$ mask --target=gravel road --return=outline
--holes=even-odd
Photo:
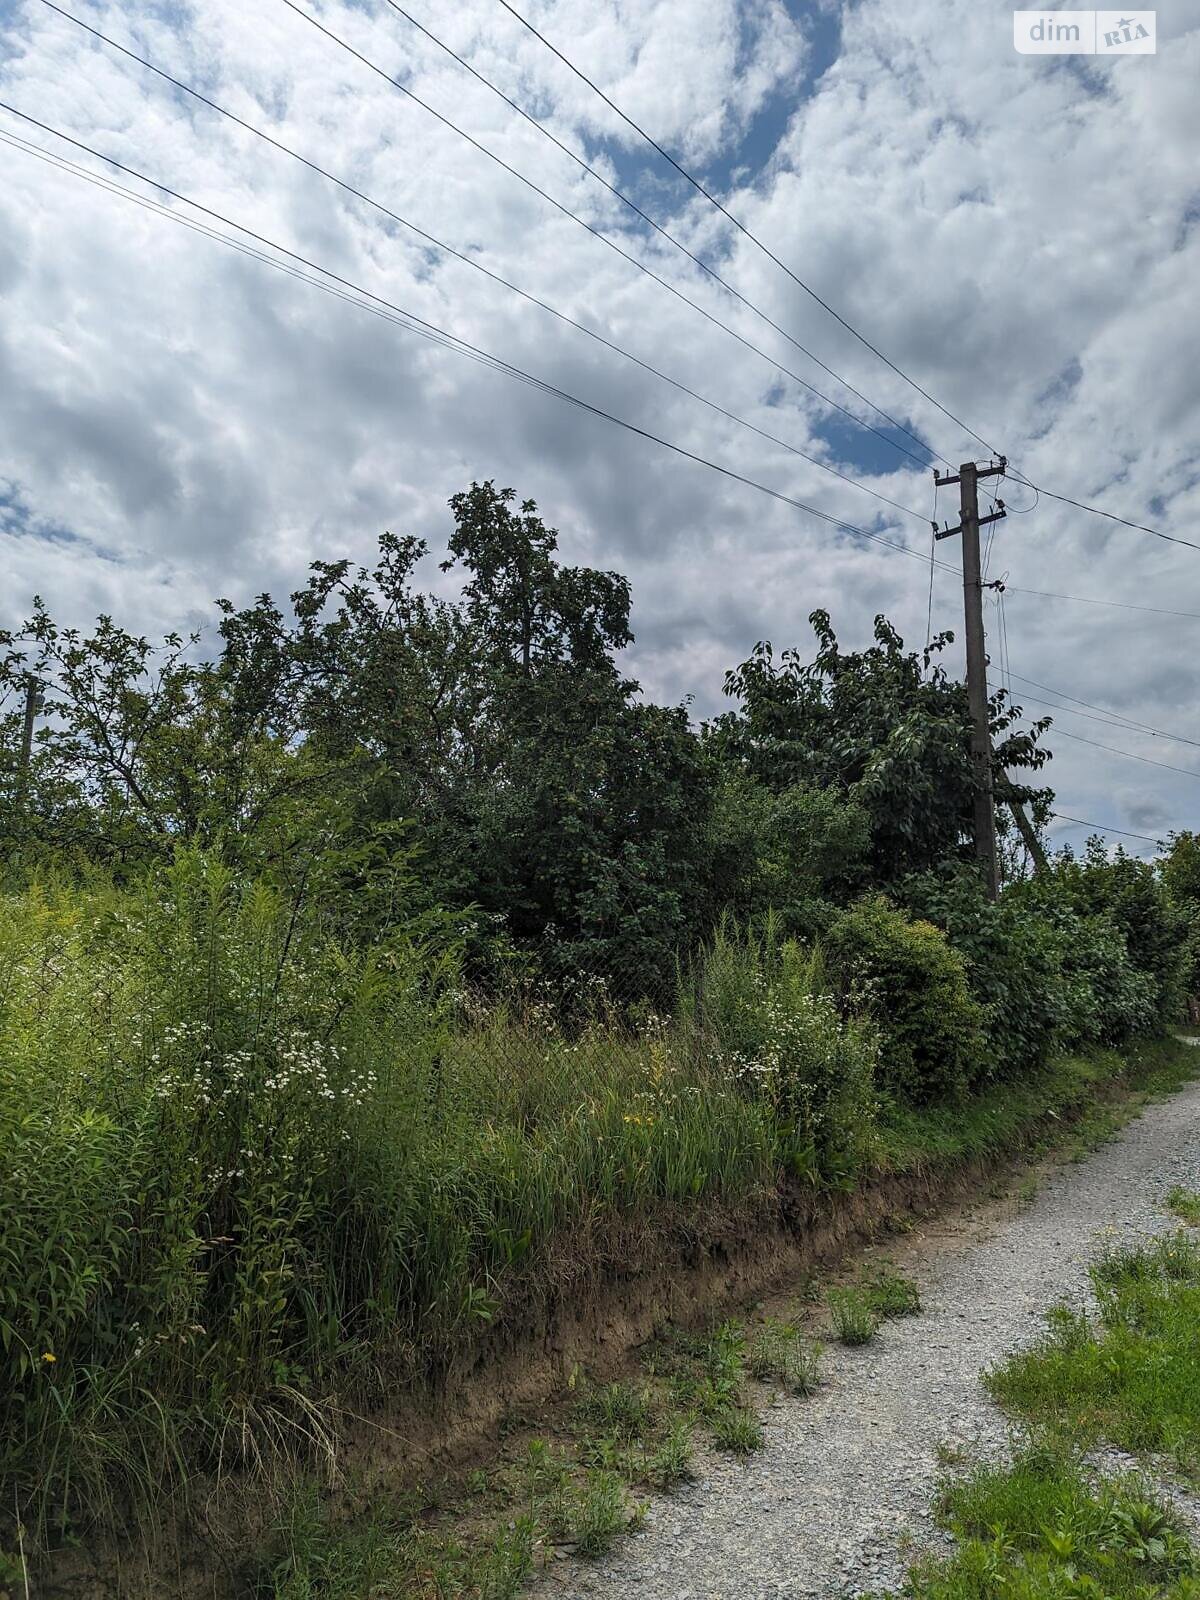
[[[766,1415],[766,1447],[743,1463],[721,1459],[707,1466],[702,1481],[652,1502],[643,1531],[594,1563],[562,1562],[548,1571],[536,1589],[542,1600],[786,1600],[897,1587],[906,1567],[899,1543],[906,1532],[923,1545],[939,1542],[928,1514],[941,1442],[992,1452],[1004,1445],[1009,1429],[980,1384],[980,1371],[1038,1332],[1042,1313],[1060,1298],[1085,1294],[1087,1262],[1106,1242],[1127,1241],[1179,1226],[1164,1208],[1165,1195],[1176,1183],[1200,1188],[1200,1084],[1147,1111],[1084,1163],[1051,1169],[1030,1206],[992,1205],[939,1226],[890,1253],[920,1283],[926,1312],[920,1317],[887,1323],[875,1343],[855,1351],[830,1345],[824,1361],[825,1384],[813,1399],[781,1399]]]

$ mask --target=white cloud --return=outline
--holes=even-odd
[[[4,622],[20,617],[35,590],[75,621],[105,608],[147,630],[194,621],[214,595],[288,590],[315,555],[367,555],[383,526],[445,538],[447,497],[474,477],[492,476],[538,499],[571,557],[625,570],[635,583],[635,668],[652,694],[716,706],[723,672],[761,637],[804,644],[808,611],[825,604],[849,641],[863,641],[880,609],[915,643],[924,635],[928,569],[834,531],[0,145],[0,407],[5,445],[0,471],[30,519],[6,511]],[[964,0],[864,0],[842,6],[839,55],[817,83],[806,81],[813,18],[776,0],[558,0],[528,13],[649,130],[699,168],[736,160],[746,175],[730,206],[891,358],[1041,482],[1190,538],[1200,524],[1197,139],[1200,30],[1182,3],[1161,10],[1159,55],[1087,65],[1015,55],[1007,13]],[[762,427],[821,455],[820,410],[774,371],[473,150],[277,0],[143,11],[77,0],[80,15],[436,235]],[[23,0],[0,55],[0,97],[415,312],[695,451],[927,553],[928,531],[805,463],[716,416],[412,236],[100,45],[36,0]],[[859,345],[694,194],[649,164],[630,131],[492,0],[467,0],[447,13],[414,0],[414,14],[655,211],[802,342],[895,416],[914,419],[955,463],[977,445]],[[659,240],[641,238],[618,203],[385,5],[338,4],[321,8],[328,26],[738,330],[829,391],[829,379]],[[1196,622],[1010,593],[1006,608],[1013,670],[1197,740]],[[1200,556],[1046,501],[999,527],[992,565],[1015,585],[1200,612]],[[1063,810],[1140,830],[1196,824],[1196,781],[1061,741],[1052,770]],[[1187,745],[1064,718],[1063,727],[1176,764],[1200,767]],[[897,457],[871,484],[928,516],[931,478]],[[961,596],[950,574],[937,574],[935,625],[957,625]],[[754,144],[757,112],[787,124],[775,149]],[[0,112],[0,130],[54,144]]]

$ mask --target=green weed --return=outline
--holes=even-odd
[[[989,1389],[1002,1404],[1037,1424],[1050,1424],[1085,1442],[1100,1439],[1131,1451],[1169,1451],[1185,1462],[1196,1458],[1200,1440],[1200,1244],[1181,1233],[1140,1249],[1114,1250],[1093,1265],[1091,1275],[1098,1302],[1096,1319],[1062,1306],[1049,1316],[1047,1333],[1038,1344],[1013,1356],[985,1377]]]
[[[607,1549],[617,1535],[639,1519],[639,1509],[628,1506],[623,1485],[616,1473],[604,1468],[590,1472],[582,1488],[577,1490],[568,1507],[566,1518],[566,1531],[579,1553],[589,1556],[600,1554]]]
[[[880,1321],[879,1313],[870,1296],[860,1288],[838,1288],[829,1290],[828,1301],[834,1333],[841,1343],[850,1346],[860,1346],[869,1343],[877,1334]]]
[[[577,1418],[584,1427],[626,1443],[642,1439],[652,1426],[653,1414],[649,1392],[626,1382],[617,1382],[593,1390],[584,1396],[576,1408]]]
[[[821,1344],[805,1338],[794,1324],[769,1318],[755,1333],[748,1347],[746,1366],[751,1376],[761,1382],[776,1382],[791,1393],[804,1396],[813,1393],[819,1385]]]
[[[1177,1185],[1169,1194],[1167,1203],[1170,1209],[1185,1222],[1193,1226],[1200,1226],[1200,1194]]]
[[[661,1490],[667,1490],[679,1483],[689,1481],[694,1477],[693,1458],[693,1432],[691,1423],[686,1417],[673,1422],[662,1439],[646,1459],[643,1475],[645,1482]]]
[[[750,1454],[761,1448],[763,1443],[763,1430],[757,1414],[745,1405],[729,1405],[714,1413],[707,1422],[714,1442],[719,1449],[740,1455]]]
[[[1007,1467],[984,1466],[943,1485],[937,1505],[939,1520],[955,1534],[960,1544],[952,1556],[920,1559],[911,1570],[905,1590],[915,1600],[983,1600],[998,1594],[1018,1600],[1194,1600],[1197,1558],[1168,1509],[1157,1501],[1135,1477],[1094,1484],[1068,1451],[1044,1447],[1028,1447]]]
[[[922,1309],[919,1287],[914,1281],[894,1272],[883,1270],[864,1280],[862,1290],[879,1320],[917,1315]]]

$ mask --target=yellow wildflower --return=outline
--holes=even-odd
[[[48,1351],[43,1353],[41,1360],[45,1363],[52,1364],[56,1362],[56,1356],[51,1352]]]

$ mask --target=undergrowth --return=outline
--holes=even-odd
[[[1193,1472],[1200,1463],[1200,1243],[1181,1233],[1139,1250],[1113,1248],[1096,1262],[1090,1271],[1098,1308],[1094,1317],[1063,1304],[1050,1313],[1048,1331],[1038,1344],[1015,1355],[986,1377],[989,1389],[1004,1406],[1034,1424],[1049,1424],[1083,1445],[1102,1440],[1129,1451],[1169,1452]]]
[[[919,1112],[875,1101],[876,1027],[843,1013],[826,992],[819,953],[767,931],[753,940],[722,932],[685,981],[676,1015],[616,1011],[602,987],[564,1001],[533,984],[481,998],[465,983],[459,935],[443,912],[394,920],[389,936],[356,948],[339,940],[319,902],[246,877],[195,849],[145,880],[37,885],[0,905],[0,1142],[0,1548],[11,1547],[18,1522],[33,1549],[95,1537],[97,1529],[157,1528],[229,1479],[243,1497],[334,1463],[346,1415],[369,1411],[407,1384],[436,1384],[447,1363],[563,1283],[604,1269],[603,1240],[672,1239],[704,1205],[727,1217],[761,1215],[780,1187],[849,1190],[873,1173],[946,1166],[1018,1147],[1034,1126],[1079,1109],[1118,1068],[1114,1058],[1063,1059],[1030,1078]],[[675,1403],[731,1450],[755,1443],[730,1335],[679,1378]],[[575,1541],[601,1542],[612,1519],[613,1480],[632,1476],[622,1451],[640,1452],[646,1482],[680,1475],[684,1435],[627,1438],[601,1428],[587,1512],[578,1511]],[[815,1380],[798,1346],[776,1377],[798,1392]],[[520,1565],[517,1532],[496,1561]]]
[[[905,1591],[916,1600],[993,1600],[997,1594],[1018,1600],[1195,1600],[1197,1557],[1168,1507],[1137,1477],[1095,1481],[1073,1456],[1053,1447],[1030,1446],[1009,1467],[981,1466],[943,1488],[938,1508],[939,1518],[959,1542],[953,1555],[919,1560],[910,1572]]]

